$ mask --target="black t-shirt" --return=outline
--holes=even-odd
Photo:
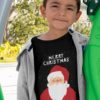
[[[54,100],[52,99],[51,99],[55,92],[49,93],[52,91],[55,91],[52,87],[51,91],[49,90],[48,84],[51,79],[57,77],[58,74],[58,78],[59,77],[63,75],[64,82],[65,84],[67,80],[67,91],[63,97],[62,95],[62,100],[79,100],[78,84],[77,77],[77,56],[76,49],[74,43],[72,39],[72,36],[68,33],[63,36],[57,39],[53,40],[45,41],[46,40],[41,40],[36,37],[33,38],[32,41],[34,55],[35,67],[35,90],[37,98],[37,100]],[[60,90],[61,85],[58,90],[55,88],[57,90],[55,98],[58,97],[59,99],[60,94],[58,91],[59,90],[60,92]],[[54,83],[50,84],[49,85],[52,86],[52,84],[55,83],[55,80],[52,81]],[[57,83],[57,81],[60,81],[56,79],[56,85]],[[64,86],[66,87],[64,83],[62,87]],[[59,96],[57,96],[58,94]],[[62,90],[63,92],[63,89]]]

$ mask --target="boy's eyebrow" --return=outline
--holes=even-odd
[[[70,7],[76,8],[76,6],[71,4],[69,4],[65,6]]]
[[[67,4],[66,7],[71,7],[76,8],[76,6],[71,4]],[[56,1],[52,1],[54,2],[51,2],[51,4],[56,4],[60,5],[60,3]]]
[[[60,4],[60,3],[56,1],[52,1],[54,2],[51,2],[51,4]]]

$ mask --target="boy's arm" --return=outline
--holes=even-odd
[[[27,81],[26,72],[25,67],[26,69],[25,61],[25,57],[24,56],[26,55],[22,55],[20,58],[20,59],[19,63],[20,61],[19,69],[18,77],[17,88],[17,100],[29,100],[28,90]]]
[[[0,100],[4,100],[4,99],[1,87],[0,85]]]

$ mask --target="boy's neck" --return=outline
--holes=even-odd
[[[45,40],[53,40],[61,37],[67,33],[68,32],[67,28],[66,31],[52,31],[50,30],[46,33],[38,37],[38,39]]]

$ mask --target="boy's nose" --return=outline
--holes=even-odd
[[[60,14],[60,16],[65,16],[66,14],[66,10],[65,9],[61,9],[59,12]]]

